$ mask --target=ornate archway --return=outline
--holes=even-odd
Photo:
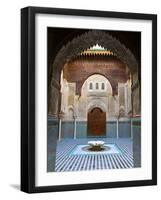
[[[74,58],[83,51],[91,47],[92,46],[97,44],[104,47],[111,51],[130,68],[131,71],[136,71],[138,66],[138,65],[137,61],[135,57],[129,49],[125,47],[125,45],[120,42],[120,41],[113,37],[109,34],[102,31],[97,30],[93,30],[85,33],[75,38],[71,41],[66,44],[68,45],[63,46],[57,54],[55,59],[53,63],[53,76],[62,70],[63,67],[65,63],[73,59]]]
[[[88,104],[88,112],[90,112],[95,108],[97,107],[101,110],[106,113],[107,111],[107,105],[105,105],[103,101],[102,101],[98,98],[97,98],[93,100]]]
[[[71,41],[66,44],[68,45],[63,46],[57,54],[53,63],[52,69],[53,69],[51,77],[51,84],[50,86],[51,88],[49,96],[49,113],[56,116],[60,109],[60,77],[61,71],[66,63],[70,61],[80,54],[83,51],[91,47],[92,46],[97,44],[106,48],[113,52],[121,61],[127,65],[132,73],[133,73],[138,70],[138,65],[137,61],[135,57],[129,49],[124,46],[124,44],[120,43],[120,41],[108,34],[103,31],[95,30],[91,31],[89,31],[75,38]]]

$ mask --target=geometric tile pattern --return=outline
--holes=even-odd
[[[74,154],[72,153],[74,149],[75,149],[80,145],[86,145],[91,139],[64,139],[57,143],[56,156],[56,163],[55,170],[56,172],[77,171],[93,170],[110,169],[118,169],[133,168],[133,164],[132,145],[132,140],[130,139],[122,139],[96,138],[96,140],[100,140],[104,141],[107,145],[110,144],[116,145],[118,149],[119,149],[121,153],[100,154]],[[93,141],[95,139],[93,138],[92,138]]]
[[[92,155],[97,154],[95,155],[103,154],[101,155],[106,154],[115,154],[122,153],[120,149],[115,145],[117,144],[106,144],[105,142],[104,147],[106,147],[105,150],[96,152],[94,151],[84,151],[83,148],[85,148],[90,145],[77,145],[70,154],[71,155]],[[106,148],[110,148],[108,149],[106,151]]]

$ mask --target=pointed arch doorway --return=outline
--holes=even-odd
[[[90,111],[88,112],[87,123],[87,136],[96,137],[102,137],[106,135],[106,112],[103,112],[100,108],[96,107],[94,108]]]

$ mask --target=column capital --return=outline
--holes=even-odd
[[[76,121],[77,118],[77,115],[74,114],[73,117]]]
[[[61,110],[58,114],[59,119],[63,119],[64,118],[64,114],[66,114],[62,111]]]

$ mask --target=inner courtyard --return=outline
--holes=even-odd
[[[140,54],[140,33],[126,33],[111,31],[89,30],[91,31],[81,30],[58,30],[48,28],[48,64],[49,68],[48,73],[48,123],[47,146],[47,171],[51,172],[91,170],[114,169],[123,169],[137,167],[141,167],[141,105]],[[94,152],[89,150],[89,145],[91,141],[94,143],[103,143],[102,149],[97,148]],[[57,44],[57,52],[52,48]]]

